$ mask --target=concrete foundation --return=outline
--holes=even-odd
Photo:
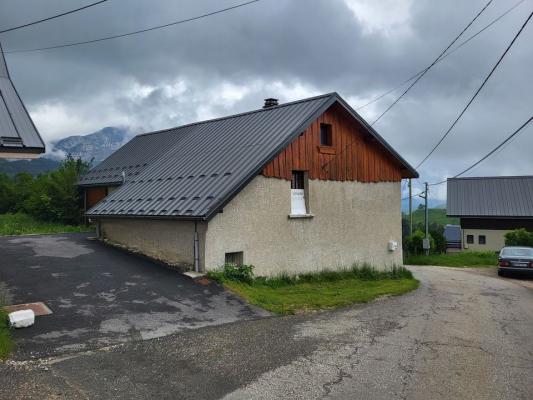
[[[192,269],[194,264],[194,240],[195,222],[191,221],[163,220],[137,219],[120,219],[100,219],[100,231],[103,238],[122,246],[168,264]],[[200,266],[203,270],[205,234],[207,223],[198,221],[197,225],[200,241]]]

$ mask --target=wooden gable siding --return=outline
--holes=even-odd
[[[97,186],[95,187],[89,187],[85,189],[86,201],[86,211],[95,205],[108,195],[108,190],[107,186]]]
[[[304,132],[263,169],[263,175],[267,177],[274,177],[290,180],[294,169],[308,171],[310,179],[369,182],[402,181],[402,166],[387,150],[365,131],[361,125],[339,105],[333,105],[307,128]],[[329,148],[320,147],[320,123],[331,124],[333,133],[333,146]]]

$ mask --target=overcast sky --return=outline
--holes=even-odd
[[[148,131],[259,108],[266,97],[276,97],[285,102],[336,90],[355,108],[399,83],[429,64],[480,10],[487,0],[263,0],[257,3],[223,14],[145,34],[88,45],[40,52],[5,54],[14,81],[46,143],[75,134],[86,134],[108,126],[126,126],[135,132]],[[432,69],[405,98],[375,125],[378,132],[412,164],[416,165],[433,146],[480,84],[531,11],[533,0],[526,0],[503,19]],[[531,22],[473,105],[445,142],[420,170],[421,180],[436,181],[455,174],[478,159],[506,137],[529,117],[533,108],[533,26]],[[243,0],[111,0],[106,3],[60,19],[0,35],[4,50],[9,51],[46,46],[122,33],[187,18],[237,4]],[[472,171],[470,175],[533,174],[533,125],[505,149]],[[1,0],[0,5],[0,30],[93,2],[75,0],[24,0]],[[466,39],[519,0],[495,0],[466,34]],[[371,122],[402,91],[397,91],[359,112]],[[434,190],[433,195],[444,199],[446,189],[444,185]]]

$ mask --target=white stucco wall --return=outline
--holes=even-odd
[[[245,264],[254,264],[256,275],[274,275],[282,272],[295,273],[347,266],[351,266],[355,262],[367,262],[379,268],[402,264],[401,239],[400,182],[367,183],[309,180],[309,212],[315,215],[310,219],[289,219],[290,208],[290,182],[285,180],[258,176],[217,215],[209,222],[205,240],[205,266],[207,270],[216,268],[224,264],[225,253],[243,251]],[[397,240],[399,247],[395,252],[388,252],[388,240]]]
[[[476,251],[498,251],[502,249],[505,245],[505,240],[504,235],[511,230],[501,230],[479,229],[462,229],[463,240],[462,238],[463,249],[467,250]],[[486,239],[486,245],[479,244],[479,235],[485,235]],[[474,235],[474,244],[468,244],[467,242],[467,235]]]
[[[191,221],[136,219],[135,219],[100,219],[100,232],[106,240],[126,247],[131,250],[175,266],[190,267],[194,266],[194,235],[195,223]],[[199,222],[197,226],[200,240],[200,261],[204,259],[204,251],[206,223]]]

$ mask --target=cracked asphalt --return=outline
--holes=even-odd
[[[271,314],[247,304],[218,285],[202,286],[176,272],[151,261],[88,239],[89,233],[73,234],[14,236],[0,237],[0,279],[7,285],[11,304],[17,304],[42,301],[54,312],[50,315],[38,316],[34,326],[12,332],[17,344],[14,356],[19,359],[48,357],[99,348],[123,342],[149,339],[176,333],[183,330],[232,322],[237,320],[259,318]]]
[[[498,278],[494,270],[475,270],[429,267],[411,267],[421,284],[420,289],[403,296],[383,299],[364,305],[328,312],[244,321],[186,331],[157,339],[126,343],[103,349],[60,357],[26,361],[16,360],[0,365],[0,398],[31,398],[144,399],[148,398],[177,399],[455,399],[533,399],[533,291],[529,281]]]

